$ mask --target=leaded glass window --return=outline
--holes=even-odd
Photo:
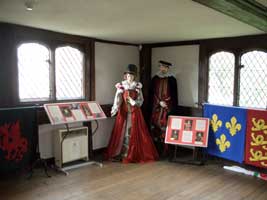
[[[251,51],[242,55],[241,60],[241,66],[242,66],[240,74],[240,92],[239,105],[242,106],[258,108],[266,108],[267,106],[267,53],[262,51]]]
[[[24,102],[31,101],[42,101],[50,99],[50,66],[49,62],[50,58],[50,53],[48,48],[43,45],[36,43],[24,43],[18,47],[17,51],[18,61],[18,71],[19,93],[19,97],[20,101]]]
[[[66,47],[61,47],[56,49],[55,57],[56,63],[55,67],[56,69],[56,98],[61,100],[66,99],[80,99],[84,97],[83,85],[84,85],[83,75],[84,57],[82,51],[81,53],[78,49],[68,46],[64,46]]]
[[[234,54],[227,52],[223,51],[213,54],[209,59],[209,67],[208,98],[208,102],[213,104],[228,105],[233,105],[233,101],[234,79],[234,69],[235,63],[234,65],[235,59]]]
[[[28,102],[47,101],[81,99],[85,99],[84,90],[84,53],[77,49],[69,46],[59,47],[54,51],[39,43],[23,43],[17,48],[18,66],[19,102]],[[51,61],[54,56],[55,60],[55,63]]]

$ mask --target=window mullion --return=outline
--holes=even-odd
[[[56,101],[56,77],[55,62],[55,49],[53,46],[51,53],[50,69],[50,97],[52,101]]]
[[[235,65],[234,78],[233,99],[233,104],[234,106],[238,106],[239,105],[240,89],[240,69],[241,65],[240,54],[235,53],[234,56],[235,54]]]

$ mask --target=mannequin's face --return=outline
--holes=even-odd
[[[168,72],[169,68],[169,67],[162,65],[160,65],[160,69],[161,73],[166,74]]]
[[[127,73],[126,76],[126,80],[129,82],[133,82],[135,77],[133,74],[131,74]]]

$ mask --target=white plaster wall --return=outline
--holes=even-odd
[[[113,99],[115,92],[115,84],[121,81],[123,77],[123,73],[126,68],[127,64],[136,64],[139,68],[139,52],[138,47],[132,46],[119,45],[104,43],[96,42],[95,47],[95,69],[96,77],[95,75],[96,81],[96,100],[101,104],[109,104],[113,103]]]
[[[114,117],[98,121],[98,127],[96,132],[94,133],[93,138],[93,149],[99,149],[107,146],[108,145],[111,133],[115,121],[115,117]],[[94,131],[96,127],[97,126],[95,122],[92,122],[92,131]]]
[[[152,76],[154,76],[158,70],[158,60],[165,60],[171,62],[174,66],[170,69],[175,75],[177,80],[178,88],[178,93],[179,105],[188,106],[194,107],[196,102],[198,102],[198,77],[199,55],[199,45],[187,45],[183,46],[166,47],[152,48]]]
[[[139,51],[138,47],[132,46],[120,45],[104,43],[96,42],[95,47],[95,53],[96,91],[96,100],[101,104],[113,104],[114,95],[116,91],[115,86],[116,83],[121,81],[123,77],[123,73],[126,68],[127,64],[135,64],[139,67]],[[114,123],[115,117],[102,120],[98,121],[99,126],[96,132],[93,137],[93,149],[97,149],[105,147],[108,145],[109,140]],[[92,129],[96,128],[94,123]]]

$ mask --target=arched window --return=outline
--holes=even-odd
[[[233,101],[234,81],[234,73],[235,59],[234,54],[227,52],[222,51],[214,54],[210,56],[209,61],[208,94],[208,102],[213,104],[228,105],[233,105]]]
[[[85,69],[84,56],[83,52],[75,48],[68,46],[59,47],[54,50],[50,50],[45,46],[38,43],[23,43],[17,48],[18,62],[18,68],[19,98],[20,102],[34,102],[47,101],[85,99],[84,90],[84,73]],[[51,62],[53,57],[55,58],[55,62]]]
[[[73,99],[79,99],[84,98],[84,78],[83,74],[84,68],[84,56],[82,52],[75,48],[68,46],[63,46],[65,47],[60,47],[56,49],[55,54],[55,58],[56,80],[56,99],[60,100]]]
[[[242,106],[258,108],[266,108],[267,106],[267,53],[262,51],[251,51],[242,55],[241,60],[241,66],[242,66],[240,74],[240,90],[239,105]]]
[[[19,93],[19,97],[20,101],[24,102],[29,101],[42,101],[49,100],[50,96],[50,66],[49,62],[50,58],[50,53],[47,47],[43,45],[36,43],[24,43],[19,46],[17,50],[18,62],[18,71]]]

